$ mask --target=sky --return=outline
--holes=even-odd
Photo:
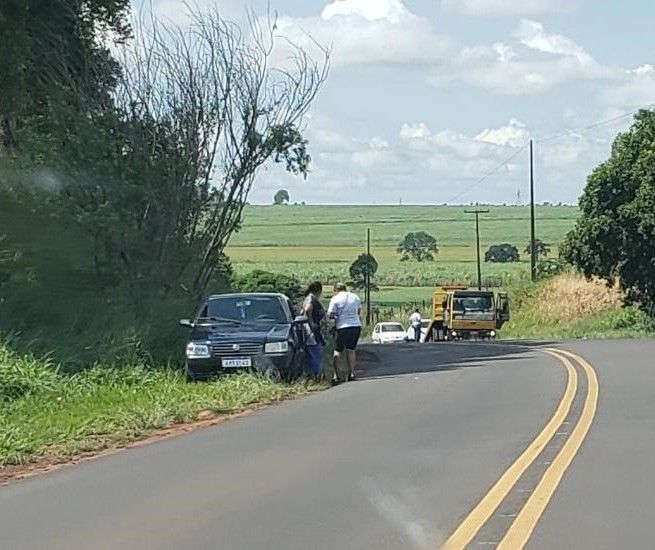
[[[529,197],[529,139],[534,139],[535,201],[576,204],[590,171],[608,156],[614,136],[630,127],[632,111],[655,105],[655,4],[650,0],[599,1],[593,0],[250,0],[194,0],[197,7],[217,7],[224,17],[242,23],[247,7],[264,16],[268,5],[278,16],[276,33],[314,53],[313,40],[332,49],[330,74],[307,116],[304,131],[313,160],[308,178],[295,177],[270,163],[259,173],[249,201],[268,205],[277,189],[288,189],[291,201],[312,204],[463,204],[475,203],[526,204]],[[151,0],[155,14],[184,26],[186,9],[183,0]],[[282,62],[276,53],[273,62]]]

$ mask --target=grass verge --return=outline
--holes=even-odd
[[[500,332],[502,338],[570,339],[643,338],[651,338],[655,336],[655,321],[643,312],[632,306],[623,307],[624,297],[617,286],[609,287],[601,280],[587,280],[578,274],[566,273],[536,284],[511,289],[512,307],[512,319]]]
[[[217,415],[238,413],[258,405],[274,403],[294,396],[320,390],[323,386],[301,382],[291,385],[282,385],[254,375],[237,375],[223,378],[213,383],[187,384],[179,372],[168,369],[151,369],[139,366],[115,368],[97,366],[73,375],[62,374],[56,366],[30,357],[18,356],[6,347],[0,347],[0,466],[19,465],[46,460],[53,462],[64,461],[84,453],[101,451],[144,438],[156,430]]]

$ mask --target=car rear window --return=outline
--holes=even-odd
[[[404,332],[404,328],[399,324],[388,324],[386,325],[382,325],[381,328],[382,332]]]

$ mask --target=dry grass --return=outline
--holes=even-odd
[[[569,273],[558,276],[536,291],[533,302],[536,306],[535,314],[545,321],[556,322],[564,319],[569,322],[579,320],[596,314],[608,309],[619,309],[623,303],[623,295],[617,285],[609,289],[605,281],[596,279],[589,281],[577,274]]]

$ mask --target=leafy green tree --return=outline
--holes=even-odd
[[[290,199],[289,194],[287,190],[281,189],[276,192],[274,196],[274,204],[276,205],[280,205],[286,203],[288,203]]]
[[[374,256],[363,253],[352,263],[349,269],[349,273],[353,288],[360,290],[366,288],[366,281],[367,273],[370,277],[371,285],[371,290],[378,290],[378,287],[373,283],[373,279],[378,269],[378,264]]]
[[[617,278],[629,302],[635,303],[652,312],[655,307],[655,204],[655,110],[639,110],[629,131],[619,134],[614,141],[609,158],[592,171],[579,202],[581,214],[573,229],[568,234],[562,249],[562,256],[578,268],[588,277],[596,276],[607,279],[611,285]]]
[[[518,248],[508,243],[501,243],[503,244],[493,245],[485,252],[484,261],[486,262],[499,263],[520,262],[520,257]]]
[[[542,257],[546,257],[550,254],[551,250],[550,245],[545,243],[540,239],[536,237],[535,242],[535,247],[537,258]],[[524,251],[524,253],[531,256],[532,252],[532,243],[529,241]]]
[[[413,258],[418,262],[427,261],[433,261],[438,251],[437,242],[435,238],[427,233],[422,232],[411,232],[407,234],[397,247],[397,253],[401,254],[401,262]]]
[[[111,94],[121,69],[107,46],[112,41],[116,44],[128,38],[130,31],[128,20],[130,0],[55,0],[44,2],[40,0],[3,0],[0,4],[0,120],[0,149],[16,150],[23,144],[35,140],[46,140],[50,147],[62,148],[73,133],[68,134],[70,119],[88,115],[111,105]]]

